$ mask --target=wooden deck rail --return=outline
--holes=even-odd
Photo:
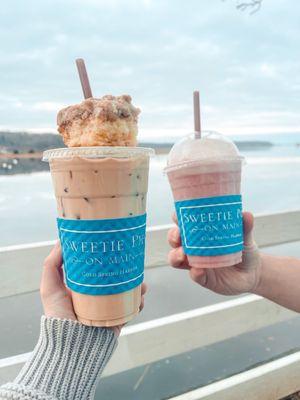
[[[297,314],[260,297],[255,295],[250,295],[184,312],[126,327],[122,331],[116,353],[104,372],[104,377],[166,358],[174,356],[200,347],[209,345],[249,332],[295,317]],[[0,360],[0,373],[2,368],[24,363],[28,357],[30,353],[15,356]]]
[[[294,317],[296,314],[273,303],[254,295],[250,295],[224,302],[146,322],[128,327],[123,330],[117,351],[105,371],[106,376],[189,351],[202,346],[208,345],[268,326]],[[246,372],[175,398],[177,400],[196,400],[200,399],[217,400],[232,400],[244,398],[243,394],[245,390],[254,392],[246,399],[273,399],[282,397],[291,393],[298,389],[293,371],[300,372],[300,356],[298,352],[283,358]],[[35,245],[14,246],[0,249],[0,266],[1,274],[4,278],[0,284],[0,296],[8,296],[38,289],[40,268],[43,259],[48,252],[53,243],[49,242]],[[300,211],[292,211],[268,215],[261,215],[256,217],[255,237],[260,247],[296,241],[300,241]],[[148,229],[147,260],[147,268],[154,268],[165,264],[168,247],[166,241],[166,233],[170,226]],[[0,360],[0,371],[11,371],[21,365],[28,357],[29,353]],[[272,396],[273,390],[271,386],[264,387],[264,382],[272,384],[281,378],[285,378],[290,375],[291,379],[284,380],[284,389],[278,392],[278,397]],[[17,286],[11,276],[17,274],[23,287]]]
[[[0,248],[0,269],[1,273],[0,290],[0,298],[4,297],[38,290],[39,286],[41,267],[44,259],[52,247],[55,241],[44,242],[4,247]],[[266,215],[257,215],[255,219],[255,237],[259,246],[263,247],[300,240],[300,210]],[[152,268],[165,265],[167,261],[167,255],[169,248],[166,238],[167,232],[173,225],[165,225],[147,228],[146,268]],[[18,281],[14,278],[18,275]]]
[[[191,391],[168,400],[239,400],[243,399],[248,400],[269,400],[280,399],[299,390],[300,364],[300,352],[296,352],[241,373],[198,389]]]

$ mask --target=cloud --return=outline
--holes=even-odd
[[[250,134],[273,133],[300,132],[300,124],[299,115],[297,112],[281,111],[274,111],[270,110],[270,111],[241,113],[234,113],[231,118],[221,117],[223,121],[215,121],[214,125],[215,129],[226,134]]]
[[[277,71],[275,66],[267,63],[264,63],[260,65],[260,70],[261,72],[265,77],[274,78],[278,76]]]
[[[104,0],[72,0],[69,2],[73,3],[76,2],[84,6],[92,6],[98,8],[106,8],[115,9],[121,7],[131,8],[142,7],[148,8],[153,5],[153,0],[108,0],[110,1]]]
[[[4,111],[10,108],[12,109],[16,109],[21,108],[24,106],[23,102],[19,100],[19,99],[15,97],[5,96],[5,95],[0,93],[0,109],[4,110]]]
[[[33,110],[51,112],[57,112],[62,108],[67,106],[62,103],[48,101],[44,101],[42,102],[38,102],[34,104],[33,104],[32,108]]]
[[[191,95],[194,89],[200,89],[203,127],[227,131],[236,130],[241,132],[284,129],[298,129],[298,112],[300,104],[300,81],[299,24],[300,2],[288,8],[283,0],[265,1],[261,10],[252,17],[245,13],[238,13],[234,7],[234,1],[223,1],[206,2],[205,7],[197,0],[190,0],[188,8],[179,0],[52,0],[19,2],[13,0],[3,5],[0,20],[1,49],[0,82],[0,119],[3,126],[25,128],[55,128],[56,111],[65,105],[79,102],[83,98],[74,61],[78,57],[85,58],[93,90],[96,97],[107,93],[128,93],[132,95],[134,104],[141,105],[141,133],[148,131],[189,131],[193,124]]]
[[[193,53],[196,58],[197,53],[202,53],[206,54],[210,58],[220,56],[223,50],[217,44],[210,40],[201,38],[200,39],[182,34],[175,34],[173,40],[168,43],[163,47],[163,51],[170,52],[179,51]]]

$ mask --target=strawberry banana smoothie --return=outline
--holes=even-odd
[[[174,145],[170,153],[166,170],[173,194],[184,250],[188,257],[190,265],[197,268],[210,268],[231,266],[241,262],[243,241],[242,234],[241,187],[241,172],[242,160],[235,145],[230,141],[218,134],[211,133],[201,138],[195,139],[191,136]]]
[[[133,107],[129,96],[105,96],[101,99],[88,99],[78,105],[68,107],[60,112],[58,118],[59,130],[70,148],[50,150],[44,153],[44,159],[49,161],[58,210],[58,229],[63,252],[65,277],[66,284],[71,290],[74,309],[79,321],[87,325],[100,326],[113,326],[125,323],[131,319],[138,313],[141,300],[141,284],[143,280],[145,236],[145,219],[148,176],[150,149],[136,147],[137,117],[139,110]],[[86,143],[91,146],[82,146]]]

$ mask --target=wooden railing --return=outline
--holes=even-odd
[[[296,314],[258,296],[248,295],[239,298],[130,326],[123,329],[117,351],[105,371],[105,376],[110,375],[199,348],[293,318]],[[210,400],[261,399],[278,399],[296,391],[300,386],[300,353],[296,352],[287,356],[218,382],[178,396],[174,400],[191,400],[206,399]],[[2,279],[0,283],[0,298],[38,290],[40,275],[40,265],[54,242],[45,242],[28,245],[7,247],[0,249],[0,267]],[[263,247],[296,241],[300,241],[300,211],[290,211],[269,215],[260,215],[255,217],[255,237],[259,246]],[[153,268],[165,265],[168,249],[166,234],[170,226],[148,228],[147,237],[146,268]],[[13,371],[26,361],[30,353],[25,353],[0,360],[0,371]]]

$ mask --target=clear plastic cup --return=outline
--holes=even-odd
[[[243,159],[234,143],[226,137],[214,132],[207,132],[198,140],[193,133],[184,138],[174,145],[169,154],[167,167],[165,168],[173,194],[183,247],[191,266],[198,268],[211,268],[231,266],[241,262],[243,243],[242,209],[241,190],[241,171]]]
[[[143,280],[146,217],[146,203],[148,183],[149,158],[153,153],[153,149],[133,147],[82,147],[49,150],[44,153],[43,160],[49,162],[57,204],[58,216],[58,229],[63,252],[65,279],[66,285],[70,288],[75,312],[79,321],[87,325],[98,326],[113,326],[126,323],[138,313],[141,300],[141,284]]]

